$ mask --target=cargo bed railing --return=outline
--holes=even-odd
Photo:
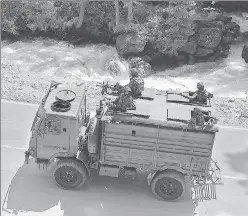
[[[216,186],[219,185],[223,185],[221,177],[221,169],[213,159],[212,158],[209,167],[209,176],[206,178],[202,178],[198,176],[192,176],[192,187],[193,191],[192,198],[195,202],[197,202],[205,200],[217,199],[216,190]]]

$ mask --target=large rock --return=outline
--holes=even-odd
[[[184,52],[192,55],[193,54],[195,53],[197,48],[197,44],[196,43],[192,41],[193,42],[188,42],[182,47],[177,50],[180,52]]]
[[[247,64],[248,62],[248,44],[247,44],[245,45],[244,45],[241,56],[245,61]]]
[[[234,40],[234,36],[230,33],[225,34],[222,38],[222,42],[225,44],[231,44]]]
[[[196,52],[195,55],[195,56],[202,57],[208,56],[214,53],[213,49],[206,49],[199,47]]]
[[[232,17],[227,16],[220,14],[216,16],[215,19],[217,21],[227,22],[231,22],[232,21]]]
[[[140,58],[138,57],[134,57],[136,58],[133,58],[129,60],[129,64],[130,68],[136,68],[139,72],[138,76],[142,78],[146,77],[150,75],[151,75],[152,71],[151,69],[151,65]]]
[[[105,65],[105,71],[107,71],[111,73],[113,75],[120,75],[121,73],[120,67],[118,63],[114,60],[109,60],[111,61],[107,61]]]
[[[233,22],[228,22],[230,23],[227,23],[224,25],[223,32],[228,33],[235,37],[235,38],[239,36],[240,34],[240,27],[237,23]]]
[[[219,28],[200,28],[197,34],[197,42],[199,46],[205,48],[209,49],[214,48],[218,46],[222,38],[222,30]]]
[[[135,53],[133,54],[139,53],[143,51],[145,46],[147,42],[147,40],[140,37],[139,36],[138,34],[134,33],[124,33],[126,34],[119,35],[116,40],[116,48],[119,53],[123,55],[124,54],[128,54]]]

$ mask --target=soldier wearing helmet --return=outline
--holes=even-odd
[[[139,73],[138,69],[134,68],[132,68],[130,72],[130,76],[131,76],[129,84],[130,88],[131,88],[132,94],[133,97],[137,97],[141,96],[142,92],[143,90],[144,92],[144,81],[140,76],[139,78]]]
[[[132,92],[130,87],[127,85],[126,87],[125,85],[122,92],[114,102],[113,100],[113,104],[112,109],[115,111],[120,111],[124,112],[128,109],[136,109],[136,107],[134,103],[133,99],[131,95]]]
[[[188,93],[190,94],[186,95],[182,93],[179,95],[181,95],[186,98],[187,98],[191,101],[193,101],[205,104],[207,103],[207,99],[212,97],[213,95],[209,93],[205,90],[204,85],[202,82],[198,82],[197,85],[197,90],[194,92],[190,92]]]

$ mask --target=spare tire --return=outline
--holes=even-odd
[[[63,101],[59,100],[57,102],[56,100],[53,104],[52,102],[51,109],[52,111],[57,112],[66,112],[70,110],[71,108],[71,103],[67,101]]]

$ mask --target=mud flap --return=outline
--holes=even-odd
[[[152,173],[149,173],[148,178],[147,176],[148,185],[150,186],[151,183],[156,173],[156,172]]]

